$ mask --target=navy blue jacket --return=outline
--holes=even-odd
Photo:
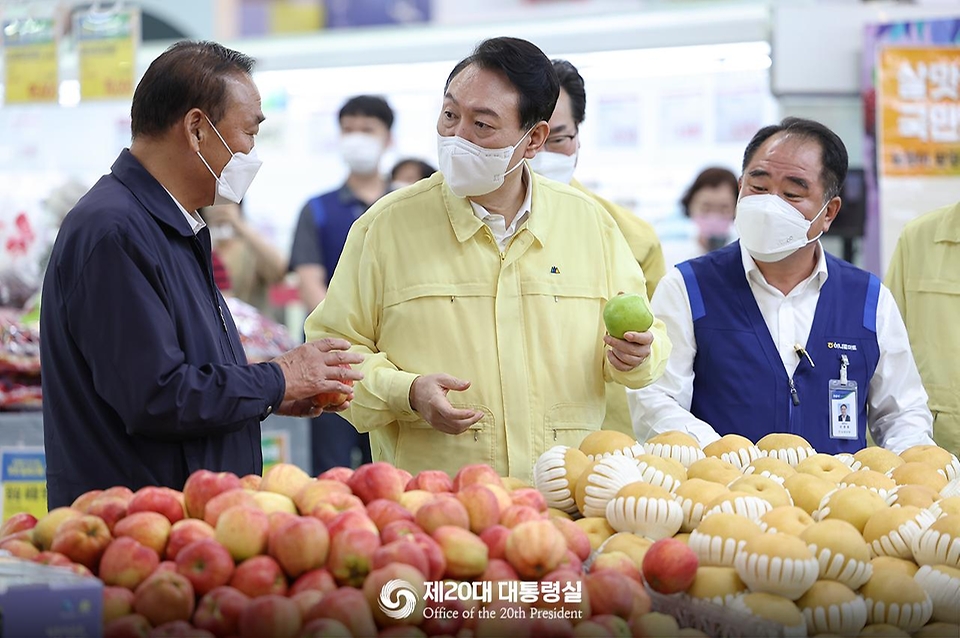
[[[201,468],[245,474],[262,472],[260,423],[281,401],[286,387],[277,363],[248,365],[233,320],[213,280],[208,229],[194,234],[175,201],[128,150],[124,150],[111,168],[65,218],[57,238],[43,284],[41,312],[41,354],[44,428],[49,508],[68,505],[83,492],[122,484],[132,489],[151,484],[181,489],[189,473]]]
[[[690,300],[697,351],[694,362],[695,379],[690,413],[709,424],[721,435],[736,433],[755,441],[770,433],[781,432],[801,435],[819,452],[831,454],[856,452],[866,446],[867,404],[869,383],[880,360],[875,321],[881,282],[875,276],[827,254],[828,277],[821,289],[814,318],[805,348],[816,367],[802,356],[792,379],[796,395],[792,394],[788,375],[751,290],[743,268],[739,242],[679,265]],[[829,381],[839,378],[841,355],[848,355],[848,378],[858,384],[858,439],[831,439]]]

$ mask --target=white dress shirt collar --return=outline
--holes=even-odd
[[[186,218],[194,235],[198,234],[206,225],[203,220],[197,212],[192,213],[188,212],[172,194],[167,190],[167,192]]]
[[[817,244],[817,263],[816,267],[809,277],[802,281],[791,293],[805,288],[813,282],[816,281],[817,290],[821,289],[828,277],[828,269],[824,251],[821,244],[818,239]],[[746,250],[741,241],[740,248],[741,258],[743,266],[748,282],[766,287],[771,289],[773,288],[766,280],[753,258]]]
[[[510,240],[530,215],[532,200],[532,179],[525,161],[521,168],[526,186],[525,197],[518,212],[509,227],[505,226],[505,216],[488,212],[484,207],[471,200],[470,203],[476,216],[489,227],[501,251],[505,250]]]

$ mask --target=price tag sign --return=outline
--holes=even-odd
[[[264,474],[271,466],[281,463],[290,463],[290,450],[289,433],[282,431],[263,431],[261,435],[263,462],[263,468]]]
[[[42,448],[32,447],[0,447],[0,487],[2,487],[3,519],[5,521],[15,514],[23,512],[32,514],[39,519],[47,513],[47,500],[45,455]]]
[[[59,96],[59,75],[56,22],[54,18],[30,18],[3,21],[3,49],[6,72],[5,91],[5,103],[10,104],[33,103],[57,103]]]
[[[140,39],[140,15],[138,9],[125,9],[117,11],[81,13],[75,18],[79,60],[79,75],[82,100],[126,99],[133,95],[136,66],[136,53]]]

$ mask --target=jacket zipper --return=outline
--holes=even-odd
[[[219,317],[222,329],[228,345],[234,363],[238,363],[239,361],[228,331],[222,306],[219,301],[215,282],[212,271],[212,267],[207,264],[204,255],[203,246],[198,237],[194,234],[194,244],[197,253],[201,258],[201,265],[205,272],[208,285],[210,289],[212,303]]]

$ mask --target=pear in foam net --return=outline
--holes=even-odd
[[[692,436],[683,432],[671,431],[659,434],[644,442],[643,446],[646,453],[678,461],[684,468],[688,468],[695,462],[706,457],[696,439]]]
[[[739,470],[747,466],[755,460],[763,456],[761,452],[753,442],[743,436],[732,434],[728,434],[703,448],[704,456],[718,458],[729,463]]]
[[[815,523],[812,517],[801,508],[794,506],[779,506],[763,515],[758,522],[765,533],[784,533],[789,535],[798,536],[811,525]]]
[[[867,611],[865,601],[855,592],[844,584],[834,581],[823,580],[816,582],[796,603],[803,614],[806,623],[808,635],[813,636],[820,634],[833,634],[843,636],[857,636],[867,623]]]
[[[884,573],[882,579],[878,573],[862,587],[860,592],[866,603],[869,623],[873,624],[882,623],[893,625],[911,634],[923,627],[932,617],[933,605],[931,599],[920,585],[912,578],[903,574]]]
[[[640,481],[628,485],[620,489],[616,495],[607,505],[606,516],[612,527],[619,532],[630,532],[647,538],[654,541],[674,536],[680,529],[683,521],[683,512],[680,505],[671,494],[661,487]]]
[[[781,627],[785,638],[801,638],[806,636],[806,625],[803,615],[794,602],[782,596],[761,592],[753,592],[737,597],[729,607],[734,610],[758,618],[769,621]]]
[[[739,576],[734,567],[726,566],[718,566],[700,565],[693,583],[686,593],[691,597],[708,601],[720,605],[728,605],[740,594],[748,592],[748,588]]]
[[[819,574],[819,563],[805,542],[797,537],[776,533],[767,533],[748,540],[735,559],[735,566],[738,574],[751,590],[783,596],[791,600],[797,600],[817,581]]]
[[[869,580],[873,574],[870,549],[860,532],[849,523],[839,520],[827,520],[810,525],[800,534],[800,538],[805,544],[819,563],[819,578],[841,582],[855,591]]]
[[[691,465],[687,470],[687,475],[688,479],[698,478],[704,480],[720,484],[725,486],[742,476],[741,470],[728,462],[716,457],[707,457]]]
[[[800,473],[805,473],[814,475],[836,484],[843,478],[850,473],[849,467],[839,460],[828,454],[815,454],[798,463],[795,470]]]
[[[913,560],[912,541],[936,520],[929,511],[912,506],[904,506],[890,508],[878,511],[869,519],[864,529],[863,536],[870,547],[873,556],[890,556]]]
[[[812,515],[819,509],[821,503],[826,496],[837,489],[835,485],[821,478],[807,474],[796,474],[785,479],[784,485],[793,500],[795,505]]]
[[[919,565],[944,565],[960,569],[960,515],[948,515],[936,519],[932,524],[913,539],[911,546],[915,562]]]
[[[960,569],[942,565],[923,565],[914,576],[914,580],[921,586],[931,599],[933,606],[932,620],[955,624],[960,624]]]
[[[548,506],[573,515],[578,512],[577,504],[575,499],[577,482],[582,474],[590,464],[586,456],[579,449],[562,446],[555,446],[540,456],[534,468],[534,486],[544,497]]]
[[[587,517],[601,517],[605,516],[607,505],[614,497],[621,488],[628,484],[643,480],[635,458],[619,455],[606,457],[593,462],[584,471],[578,480],[575,498],[580,512]]]
[[[871,470],[866,469],[852,472],[840,479],[838,486],[840,488],[855,486],[863,487],[875,492],[885,499],[890,492],[897,487],[896,482],[890,477],[885,474]]]
[[[688,545],[697,555],[702,565],[733,566],[736,555],[743,547],[747,541],[764,533],[757,523],[736,514],[718,513],[710,517],[703,519],[698,527],[690,534]]]
[[[761,457],[743,468],[743,475],[748,476],[757,475],[772,479],[782,485],[787,478],[797,473],[797,471],[787,463],[778,459],[770,457]]]
[[[906,462],[920,462],[930,465],[940,473],[949,481],[960,478],[960,461],[957,456],[944,449],[934,445],[918,445],[907,449],[900,453],[900,457]]]
[[[784,487],[771,478],[754,475],[752,476],[745,476],[731,483],[728,487],[733,492],[741,492],[753,495],[768,501],[773,508],[784,506],[793,505],[793,501],[790,495]]]
[[[862,468],[869,469],[883,473],[886,473],[898,466],[904,464],[904,460],[895,453],[880,447],[872,446],[863,449],[857,452],[853,456],[854,459],[861,464]]]
[[[877,494],[865,488],[859,487],[847,487],[828,494],[821,502],[820,506],[813,516],[815,520],[839,519],[851,523],[861,534],[867,521],[874,513],[888,507],[885,501]]]
[[[697,478],[692,478],[682,483],[677,489],[674,495],[682,509],[684,517],[680,531],[688,533],[694,530],[699,524],[706,510],[707,505],[722,496],[729,494],[730,490],[723,485]]]
[[[599,430],[586,436],[579,447],[580,451],[584,453],[589,461],[593,461],[612,456],[620,456],[635,457],[644,453],[643,446],[630,436],[624,433],[612,430]]]
[[[765,436],[761,439],[756,444],[762,455],[783,460],[795,468],[807,458],[815,455],[816,451],[804,438],[797,435],[784,433],[773,433]]]

